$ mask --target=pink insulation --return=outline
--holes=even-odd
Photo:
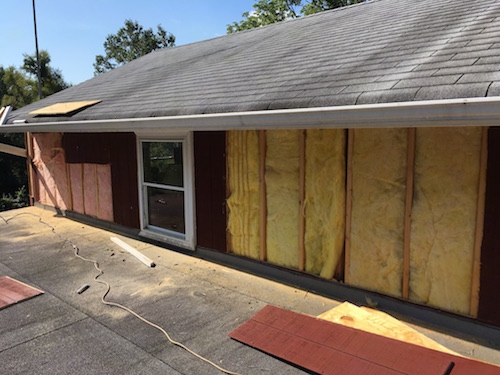
[[[109,221],[113,221],[113,209],[111,179],[111,169],[110,165],[92,164],[68,164],[71,183],[72,201],[73,211]]]
[[[68,164],[69,168],[69,173],[70,177],[72,198],[72,203],[73,211],[84,214],[84,203],[83,198],[84,200],[82,180],[83,167],[82,164]]]
[[[62,133],[33,133],[34,141],[34,156],[33,161],[36,171],[37,179],[34,183],[38,185],[40,203],[56,207],[65,210],[70,208],[70,194],[66,168],[65,157],[61,142],[62,138]]]
[[[85,214],[95,217],[97,217],[98,209],[98,194],[96,172],[95,164],[83,164],[83,180],[84,202],[84,208]]]
[[[72,210],[76,212],[109,221],[113,221],[113,205],[111,179],[111,166],[99,164],[81,164],[75,163],[67,164],[61,142],[62,138],[62,133],[36,133],[34,137],[34,163],[36,171],[36,182],[38,189],[40,203],[66,210]]]

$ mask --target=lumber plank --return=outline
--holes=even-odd
[[[318,318],[367,332],[409,343],[435,350],[455,355],[459,354],[438,343],[390,315],[380,311],[366,307],[359,307],[348,302],[345,302],[340,305],[319,315]]]
[[[259,180],[260,184],[259,189],[259,198],[260,214],[259,223],[260,245],[259,258],[263,261],[267,260],[267,198],[265,176],[265,172],[266,150],[267,148],[266,143],[267,139],[265,130],[259,130]]]
[[[473,255],[471,289],[470,312],[471,316],[476,318],[478,316],[479,304],[480,281],[481,248],[483,239],[484,227],[485,206],[486,186],[486,174],[488,154],[488,126],[482,129],[481,150],[479,180],[476,219],[476,223],[474,244]]]
[[[403,299],[409,299],[410,262],[411,229],[411,218],[414,188],[414,174],[415,160],[416,128],[408,128],[407,155],[406,184],[405,212],[404,217],[405,222],[404,225],[404,238],[403,261],[402,295]]]
[[[352,164],[354,145],[354,136],[355,132],[354,129],[349,129],[347,136],[347,164],[346,187],[346,193],[345,236],[344,263],[344,283],[349,284],[350,255],[351,241],[351,231],[352,209],[352,190],[353,186],[352,171]]]
[[[306,154],[306,130],[301,130],[300,134],[299,163],[299,211],[300,209],[299,216],[299,270],[304,272],[305,268],[305,261],[306,257],[305,250],[305,227],[306,223],[305,214],[305,182]]]

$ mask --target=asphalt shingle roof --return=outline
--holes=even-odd
[[[300,108],[424,100],[500,96],[500,0],[376,0],[370,2],[342,8],[192,44],[156,51],[125,65],[13,112],[8,121],[28,118],[30,122],[93,120],[184,115],[293,108]],[[34,118],[27,112],[59,102],[88,100],[101,99],[100,103],[70,117]]]

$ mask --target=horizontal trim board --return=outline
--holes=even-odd
[[[23,148],[18,147],[6,144],[0,143],[0,152],[6,153],[12,155],[26,158],[27,156],[27,150]]]
[[[489,97],[487,98],[476,98],[444,100],[344,106],[260,111],[148,118],[110,119],[78,121],[40,122],[34,119],[16,121],[21,121],[17,125],[0,125],[0,132],[8,133],[13,132],[122,132],[139,130],[144,132],[161,130],[166,131],[200,131],[258,129],[359,128],[412,127],[477,126],[500,126],[500,97]]]

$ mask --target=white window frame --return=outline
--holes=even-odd
[[[194,250],[196,245],[195,228],[194,184],[194,165],[193,138],[192,132],[186,133],[136,133],[137,140],[138,179],[140,200],[139,199],[140,215],[140,225],[141,229],[139,235],[159,241],[175,245],[187,249]],[[148,224],[147,186],[165,188],[153,183],[146,183],[144,180],[143,157],[143,151],[142,146],[144,142],[182,142],[183,162],[183,188],[178,188],[172,187],[171,190],[184,191],[184,199],[185,235],[180,233],[157,227]]]

